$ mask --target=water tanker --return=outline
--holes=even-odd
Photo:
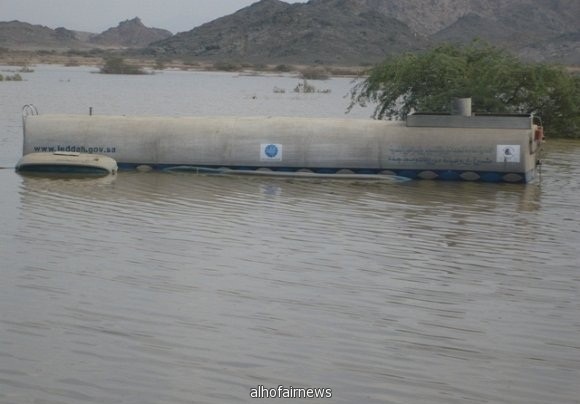
[[[477,115],[464,110],[457,114],[415,114],[402,121],[325,118],[275,117],[176,117],[37,114],[34,109],[28,108],[24,118],[23,154],[46,152],[92,153],[108,156],[116,160],[120,170],[144,166],[156,169],[188,168],[212,171],[253,171],[277,173],[305,173],[351,175],[396,175],[409,178],[521,183],[528,183],[535,177],[543,135],[532,115]]]

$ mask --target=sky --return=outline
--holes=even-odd
[[[85,31],[99,33],[109,28],[117,26],[119,22],[138,16],[146,26],[166,29],[174,33],[188,31],[204,23],[234,12],[253,3],[258,0],[0,0],[0,21],[10,21],[14,20],[47,26],[51,28],[64,27],[71,30]],[[307,0],[283,0],[288,3],[304,2]]]

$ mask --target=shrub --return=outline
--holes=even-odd
[[[167,61],[163,59],[157,59],[155,62],[154,69],[157,70],[163,70],[167,67],[166,66]]]
[[[434,112],[448,112],[451,99],[468,97],[472,98],[475,111],[489,113],[517,113],[540,115],[547,132],[551,132],[557,136],[580,137],[580,76],[575,76],[559,66],[523,62],[501,49],[485,44],[477,42],[465,47],[443,45],[422,54],[406,54],[395,57],[370,70],[368,78],[351,89],[351,107],[356,104],[364,105],[370,101],[377,104],[373,117],[380,119],[404,118],[413,111]]]
[[[280,64],[274,67],[274,71],[283,73],[288,72],[290,72],[294,70],[294,67],[290,65],[282,64]]]
[[[213,67],[214,69],[220,71],[226,71],[230,72],[233,71],[237,71],[241,69],[241,66],[237,64],[229,62],[221,61],[213,63]]]
[[[313,68],[307,68],[301,71],[301,78],[311,80],[325,80],[329,79],[329,75],[325,69],[321,68],[315,68],[317,67]]]
[[[21,75],[17,73],[13,75],[6,75],[4,78],[0,73],[0,81],[21,81],[23,80]]]
[[[146,74],[146,72],[142,70],[142,68],[126,63],[124,59],[120,57],[115,56],[106,58],[104,66],[100,68],[100,73],[107,74],[122,74],[133,75]]]

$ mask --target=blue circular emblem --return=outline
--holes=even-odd
[[[270,158],[273,158],[277,156],[279,151],[277,146],[273,144],[270,144],[266,146],[264,150],[265,155]]]

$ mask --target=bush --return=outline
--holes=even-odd
[[[302,70],[300,74],[302,79],[313,80],[325,80],[329,79],[329,75],[325,69],[321,68],[309,68]]]
[[[37,50],[36,53],[37,55],[42,56],[47,56],[56,54],[56,51],[54,50]]]
[[[200,62],[192,58],[183,58],[182,61],[183,64],[187,66],[197,67],[200,66]]]
[[[228,71],[226,72],[239,71],[241,68],[241,66],[237,64],[229,62],[220,61],[214,63],[213,66],[214,69],[220,71]]]
[[[91,48],[87,53],[87,57],[93,57],[102,55],[106,53],[106,51],[102,49],[98,48]]]
[[[167,62],[168,64],[168,60],[159,58],[160,59],[156,59],[154,67],[155,70],[164,70],[166,67]]]
[[[282,73],[290,72],[294,70],[294,67],[290,65],[282,64],[280,64],[274,67],[274,71]]]
[[[0,73],[0,81],[21,81],[23,80],[21,75],[17,73],[16,74],[3,76]]]
[[[142,70],[142,68],[128,64],[127,64],[123,58],[114,56],[106,59],[104,66],[100,68],[100,73],[107,74],[120,74],[133,75],[146,74],[146,72]]]
[[[471,97],[475,112],[533,114],[541,117],[546,131],[558,136],[580,137],[580,76],[574,76],[559,66],[525,63],[501,49],[477,41],[466,47],[444,45],[422,54],[406,54],[390,59],[370,70],[368,78],[351,89],[351,108],[357,104],[364,105],[368,102],[377,103],[373,117],[380,119],[404,118],[413,111],[430,112],[448,112],[450,103],[453,98]]]
[[[67,56],[73,56],[88,57],[88,51],[80,50],[70,49],[63,53]]]

